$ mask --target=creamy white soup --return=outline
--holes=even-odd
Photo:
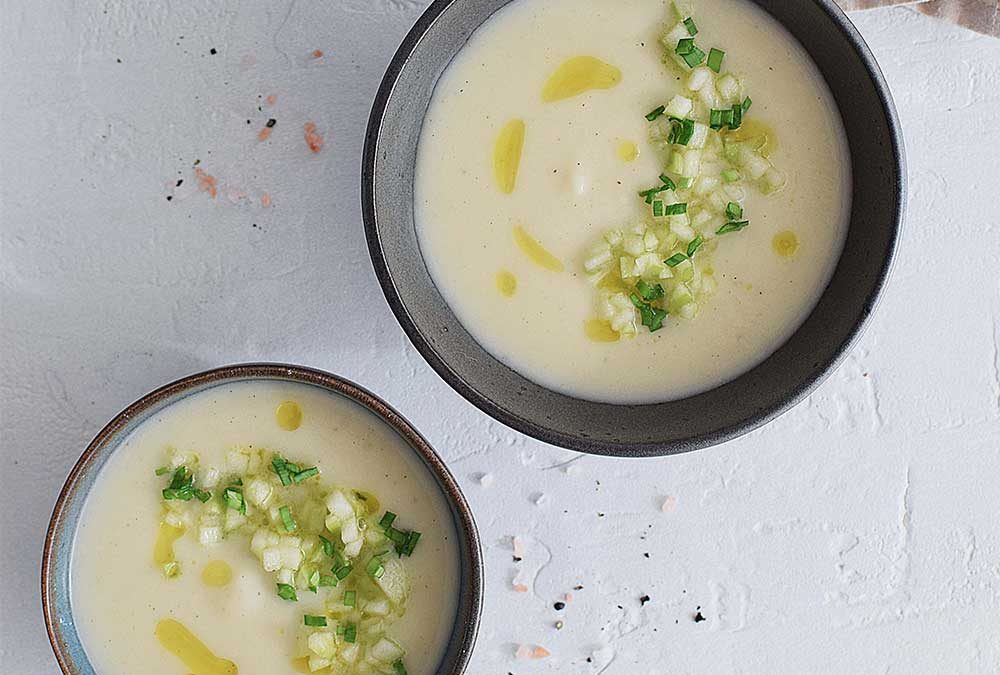
[[[84,507],[72,554],[71,597],[74,619],[89,659],[101,675],[206,675],[320,673],[435,674],[453,628],[457,608],[459,563],[457,536],[448,505],[431,475],[407,444],[385,423],[353,401],[308,385],[273,381],[218,386],[176,402],[143,423],[128,436],[101,471]]]
[[[844,244],[851,198],[849,156],[842,123],[828,88],[803,48],[770,16],[746,0],[696,0],[681,7],[658,0],[515,0],[488,20],[454,59],[438,82],[421,132],[415,174],[416,226],[422,253],[435,284],[470,334],[501,361],[537,383],[579,398],[620,403],[656,402],[692,395],[725,383],[763,361],[789,337],[811,311],[830,278]]]

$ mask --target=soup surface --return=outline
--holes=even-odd
[[[719,157],[740,134],[762,137],[763,167],[702,164],[702,176],[740,194],[737,211],[707,219],[687,236],[636,194],[669,180],[680,183],[684,168],[672,173],[664,142],[654,143],[651,129],[669,118],[647,119],[677,94],[699,100],[687,87],[693,70],[677,60],[677,37],[662,38],[678,18],[666,17],[662,0],[516,0],[499,11],[478,30],[439,79],[421,134],[415,176],[416,227],[422,253],[437,287],[469,333],[499,360],[541,385],[581,398],[618,403],[656,402],[692,395],[721,385],[763,361],[790,336],[810,312],[831,277],[845,239],[850,202],[849,156],[842,124],[828,88],[803,48],[767,14],[746,0],[697,0],[686,5],[697,25],[693,40],[706,54],[712,46],[726,51],[717,81],[727,73],[738,75],[744,116],[742,130],[721,129]],[[682,233],[674,251],[694,252],[688,264],[697,267],[699,302],[686,308],[669,292],[679,270],[674,269],[660,319],[629,303],[635,279],[620,281],[616,248],[612,253],[611,279],[588,268],[596,243],[614,227],[628,234],[636,223]],[[627,326],[601,311],[602,286],[621,287]],[[757,174],[773,163],[780,178],[763,190]],[[705,196],[691,195],[689,215],[694,224]]]
[[[433,477],[408,445],[388,425],[353,401],[308,385],[273,381],[222,385],[185,398],[154,415],[129,435],[103,468],[84,507],[73,549],[70,595],[77,629],[95,671],[104,675],[125,674],[168,675],[231,673],[273,675],[308,672],[309,634],[328,630],[342,644],[345,625],[326,612],[329,602],[364,605],[358,568],[335,586],[327,560],[316,594],[299,585],[295,602],[278,596],[274,575],[264,569],[246,534],[228,533],[220,543],[201,544],[198,526],[187,529],[173,543],[173,562],[163,565],[161,525],[168,508],[206,508],[222,497],[223,482],[206,488],[212,495],[205,503],[164,501],[161,491],[171,483],[173,467],[156,472],[169,458],[197,456],[200,469],[227,466],[232,448],[256,448],[301,462],[287,490],[320,490],[320,485],[349,486],[352,494],[380,503],[376,510],[397,513],[396,521],[422,533],[410,556],[398,558],[409,576],[410,593],[404,614],[390,625],[387,634],[407,651],[402,659],[409,674],[433,674],[446,649],[456,616],[459,572],[457,536],[449,508]],[[306,528],[305,507],[292,506],[301,534]],[[382,669],[346,668],[335,672],[396,672],[388,662]],[[328,615],[328,628],[304,625]],[[253,481],[247,480],[237,488],[249,496]],[[343,551],[339,538],[327,531],[338,551]],[[360,643],[367,617],[355,629]],[[176,656],[177,645],[184,647],[188,661]],[[396,562],[392,553],[386,555],[386,571]],[[248,512],[252,518],[253,498],[248,496]],[[358,592],[348,601],[347,590]],[[265,462],[261,475],[271,470]]]

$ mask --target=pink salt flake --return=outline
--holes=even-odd
[[[277,101],[277,95],[273,94],[266,96],[266,101],[268,105],[274,105]]]
[[[260,201],[262,207],[266,208],[270,206],[272,202],[271,196],[267,193],[263,193],[261,196]]]
[[[675,511],[677,501],[675,496],[670,495],[670,496],[665,497],[661,505],[661,511],[664,513],[669,513]]]
[[[549,651],[543,647],[536,645],[532,645],[520,644],[515,653],[516,658],[521,659],[540,659],[545,658],[551,655]]]
[[[318,59],[323,57],[324,56],[324,52],[320,49],[316,49],[311,53],[311,57],[314,59]]]
[[[569,592],[567,592],[564,596],[564,602],[569,603],[573,601],[573,594]]]
[[[215,177],[205,172],[200,168],[195,168],[195,175],[200,191],[207,192],[212,199],[216,198],[218,193],[217,182]]]
[[[517,558],[524,558],[524,546],[522,541],[519,537],[515,536],[512,539],[513,556]]]
[[[310,150],[314,153],[319,153],[322,149],[324,145],[324,138],[317,132],[317,128],[315,123],[311,121],[304,124],[304,134],[305,140]]]
[[[515,582],[513,585],[513,590],[518,593],[527,593],[529,590],[528,586],[522,583]]]

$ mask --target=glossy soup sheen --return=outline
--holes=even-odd
[[[74,618],[88,656],[100,675],[183,675],[189,671],[153,635],[161,619],[178,620],[219,657],[234,662],[242,675],[281,675],[301,672],[292,665],[304,613],[322,614],[322,601],[300,591],[298,603],[277,598],[274,580],[249,549],[248,537],[237,537],[209,547],[200,545],[195,527],[174,543],[181,576],[166,580],[152,557],[161,516],[160,492],[170,476],[154,476],[154,469],[166,463],[166,447],[199,452],[202,466],[224,466],[224,450],[237,445],[263,447],[320,467],[323,482],[368,491],[423,535],[413,557],[404,559],[413,586],[406,613],[388,632],[407,649],[405,662],[410,675],[431,675],[446,650],[456,615],[459,572],[457,536],[449,508],[432,476],[412,450],[388,425],[349,399],[307,385],[278,382],[223,385],[182,399],[143,423],[123,442],[103,469],[85,505],[73,549],[71,591]],[[293,408],[280,406],[288,400],[297,403],[302,417],[296,421]]]
[[[466,329],[497,358],[538,384],[581,398],[620,403],[656,402],[692,395],[727,382],[764,360],[792,334],[812,309],[829,280],[843,247],[850,204],[849,156],[842,124],[828,88],[802,47],[768,15],[746,0],[698,0],[688,3],[699,27],[698,44],[726,50],[725,69],[743,76],[754,106],[747,117],[775,129],[778,143],[770,158],[788,177],[787,187],[770,197],[751,189],[745,204],[749,228],[720,240],[713,262],[718,289],[694,320],[669,317],[662,330],[611,343],[596,341],[583,328],[595,314],[595,298],[581,265],[588,247],[609,228],[624,228],[643,219],[649,208],[635,193],[656,184],[663,160],[648,142],[645,114],[683,90],[675,74],[661,63],[665,9],[662,0],[517,0],[495,14],[472,38],[439,81],[421,133],[415,177],[416,224],[421,249],[434,281]],[[621,70],[620,83],[554,102],[542,100],[547,79],[564,62],[576,56],[592,56]],[[523,132],[519,170],[512,191],[491,161],[498,137],[512,143]],[[545,248],[559,265],[529,260],[513,235],[519,226]],[[514,118],[524,121],[524,130],[507,126]]]

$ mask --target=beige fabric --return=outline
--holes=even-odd
[[[1000,0],[836,0],[846,10],[867,9],[884,6],[905,4],[914,6],[917,10],[929,15],[943,18],[965,26],[982,33],[1000,37]]]

